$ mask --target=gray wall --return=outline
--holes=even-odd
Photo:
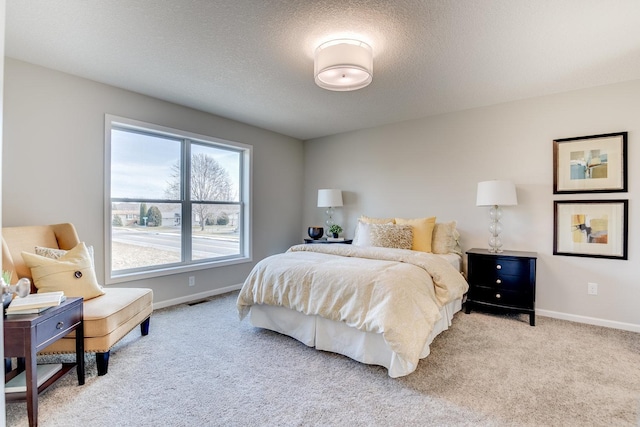
[[[457,220],[464,249],[487,246],[488,208],[475,207],[476,186],[479,181],[494,179],[512,180],[516,184],[519,202],[517,206],[504,208],[502,237],[506,249],[538,252],[537,309],[543,315],[640,331],[640,255],[640,211],[636,208],[640,186],[639,164],[640,160],[640,81],[629,82],[454,113],[307,141],[305,145],[305,177],[304,226],[323,222],[323,212],[314,203],[318,188],[339,188],[344,190],[345,207],[337,209],[336,222],[344,225],[348,236],[352,236],[358,215],[412,217],[437,216],[438,221]],[[552,256],[553,200],[608,199],[629,199],[629,261]],[[629,131],[629,193],[553,195],[552,148],[554,139],[616,132]],[[599,295],[587,295],[587,282],[599,283]]]
[[[5,76],[4,153],[2,166],[3,186],[3,227],[11,226],[70,222],[74,223],[82,240],[95,246],[98,278],[104,278],[103,185],[104,115],[108,113],[173,128],[253,145],[253,262],[249,263],[131,282],[116,285],[153,287],[156,306],[189,300],[230,289],[243,282],[254,263],[271,254],[281,252],[299,241],[302,213],[303,143],[298,140],[205,113],[5,57]],[[195,276],[196,287],[188,287],[188,276]]]

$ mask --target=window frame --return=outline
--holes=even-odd
[[[104,246],[105,284],[112,284],[163,276],[244,263],[252,262],[252,159],[253,149],[251,145],[167,127],[109,114],[105,114],[104,157]],[[184,167],[190,167],[190,148],[192,144],[228,148],[240,154],[239,199],[241,225],[239,240],[240,255],[206,260],[185,260],[186,245],[191,246],[192,233],[181,233],[182,237],[181,261],[177,263],[146,267],[115,274],[112,270],[112,206],[111,183],[111,133],[114,128],[175,139],[183,141],[188,139],[189,143],[181,143],[181,170],[183,182],[185,175]],[[191,215],[185,215],[185,212],[192,213],[191,204],[203,201],[191,201],[190,182],[185,182],[182,189],[183,194],[179,202],[183,213],[181,221],[189,223],[183,227],[189,231],[192,221]],[[213,204],[229,204],[226,202],[205,202]],[[158,202],[170,202],[167,200],[158,200]]]

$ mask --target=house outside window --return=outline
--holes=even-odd
[[[250,228],[250,194],[251,146],[114,116],[107,115],[105,122],[105,152],[106,166],[105,193],[108,199],[105,205],[105,250],[106,282],[111,283],[251,261]]]

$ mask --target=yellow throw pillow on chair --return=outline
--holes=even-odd
[[[92,263],[91,255],[82,241],[74,248],[68,251],[57,259],[53,259],[26,252],[21,252],[26,265],[30,268],[35,287],[41,292],[63,291],[66,297],[81,297],[86,300],[103,295],[104,291],[98,283]]]

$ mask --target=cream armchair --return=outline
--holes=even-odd
[[[153,308],[153,293],[151,289],[141,288],[120,288],[104,287],[105,294],[83,302],[84,317],[84,346],[85,352],[96,354],[98,376],[107,374],[110,348],[139,324],[143,336],[148,335],[150,318]],[[32,279],[30,270],[25,263],[21,255],[22,251],[33,253],[36,246],[69,250],[81,243],[73,224],[60,224],[40,226],[6,227],[2,229],[2,269],[12,272],[12,282],[15,283],[19,278],[26,277]],[[75,353],[75,332],[57,341],[43,350],[41,354]],[[36,292],[33,285],[32,292]]]

